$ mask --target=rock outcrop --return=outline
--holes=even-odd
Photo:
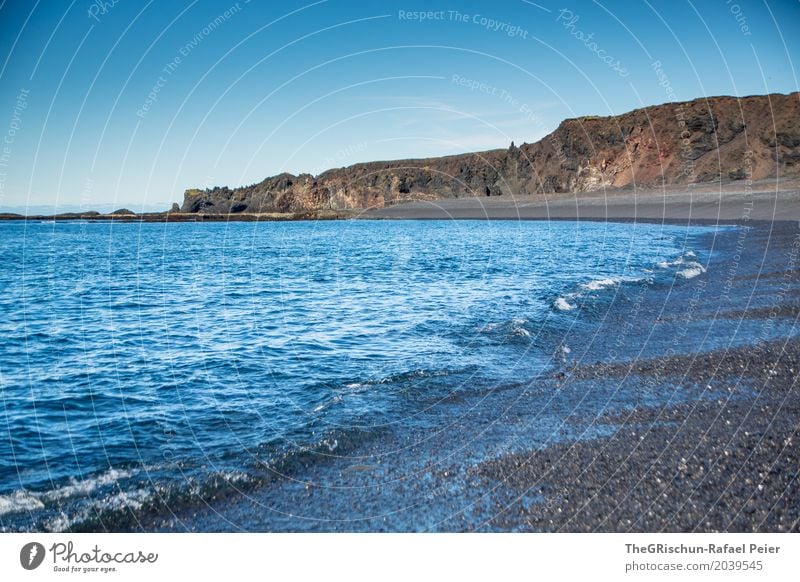
[[[563,121],[555,131],[538,142],[489,151],[435,158],[363,163],[327,171],[317,176],[281,174],[250,186],[236,188],[188,189],[180,210],[185,213],[227,214],[277,212],[302,212],[382,207],[404,201],[511,194],[516,195],[558,192],[584,192],[604,188],[643,187],[800,176],[800,93],[744,97],[716,97],[650,107],[611,117],[582,117]]]

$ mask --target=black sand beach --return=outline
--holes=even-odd
[[[584,193],[568,194],[562,193],[525,196],[498,196],[411,202],[390,207],[366,211],[362,216],[366,218],[411,219],[451,219],[566,220],[629,220],[667,222],[705,221],[780,220],[800,220],[800,185],[793,180],[784,180],[779,184],[774,181],[717,183],[697,185],[687,188],[666,187],[662,189],[610,189]]]
[[[574,370],[576,379],[628,377],[631,382],[646,382],[659,373],[683,382],[723,384],[732,396],[738,392],[741,384],[755,385],[756,394],[740,400],[732,398],[655,409],[645,408],[597,420],[618,426],[613,436],[499,458],[476,467],[475,471],[488,481],[500,481],[520,493],[537,486],[547,492],[548,501],[521,511],[516,508],[504,509],[490,524],[500,529],[523,528],[533,531],[744,532],[782,532],[798,530],[800,485],[798,479],[800,403],[797,398],[798,342],[794,340],[743,348],[622,365],[609,370],[591,366]]]

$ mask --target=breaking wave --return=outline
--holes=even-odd
[[[597,278],[577,285],[577,290],[557,297],[552,303],[553,309],[560,312],[571,311],[582,306],[590,299],[595,297],[597,293],[612,289],[617,289],[621,286],[644,283],[648,284],[655,283],[657,278],[653,268],[642,268],[642,276],[621,276],[617,277],[609,276]],[[687,250],[673,260],[656,262],[655,268],[664,271],[673,278],[691,279],[706,272],[706,268],[698,261],[695,252],[691,250]]]

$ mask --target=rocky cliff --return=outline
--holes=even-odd
[[[555,131],[538,142],[491,151],[435,158],[363,163],[324,172],[318,176],[282,174],[250,186],[237,188],[189,189],[185,193],[181,211],[190,213],[295,212],[381,207],[408,200],[560,192],[578,192],[630,186],[645,187],[794,176],[800,175],[800,93],[744,97],[716,97],[650,107],[611,117],[582,117],[563,121]]]

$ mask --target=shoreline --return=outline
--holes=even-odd
[[[581,326],[564,334],[562,346],[569,344],[572,353],[556,368],[522,385],[473,394],[453,394],[453,423],[432,434],[410,428],[353,442],[331,454],[304,460],[271,474],[261,485],[204,499],[202,504],[153,515],[133,525],[118,525],[122,531],[507,531],[535,532],[596,531],[800,532],[800,482],[797,469],[800,458],[800,339],[797,326],[800,300],[800,225],[787,221],[768,223],[755,221],[747,226],[691,236],[713,254],[707,272],[682,284],[645,289],[639,297],[616,295],[591,335]],[[542,443],[535,438],[542,394],[552,406],[566,406],[560,426]],[[599,398],[601,413],[588,413],[575,403]],[[482,443],[488,438],[511,450],[498,452]],[[615,402],[638,402],[631,408],[615,408]],[[304,517],[282,509],[304,507]]]
[[[559,532],[800,532],[800,338],[798,332],[800,297],[800,225],[792,221],[745,223],[730,234],[704,236],[706,248],[717,249],[706,273],[696,279],[697,291],[670,299],[671,291],[637,314],[657,333],[673,339],[648,352],[626,351],[623,358],[605,344],[589,358],[559,373],[559,390],[569,390],[571,385],[612,383],[619,389],[667,391],[674,403],[655,406],[642,405],[621,413],[607,413],[591,419],[591,424],[611,427],[611,434],[498,457],[471,469],[484,483],[500,484],[521,496],[535,488],[544,498],[543,502],[523,508],[512,506],[498,508],[498,515],[485,525],[490,529]],[[604,332],[619,335],[627,315],[613,312]],[[699,341],[691,327],[707,335]]]
[[[215,214],[172,212],[134,214],[118,213],[104,214],[92,212],[24,216],[19,214],[0,213],[0,220],[15,221],[66,222],[71,221],[137,223],[192,222],[270,222],[336,220],[579,220],[709,223],[713,221],[766,220],[800,220],[800,180],[766,181],[752,183],[738,182],[639,189],[623,188],[598,190],[590,192],[537,194],[516,196],[504,195],[499,196],[410,201],[382,208],[339,210],[318,210],[290,213],[259,213]]]
[[[587,304],[553,316],[567,319],[535,348],[554,353],[553,365],[534,378],[510,385],[464,386],[432,404],[410,422],[366,431],[326,433],[318,448],[304,449],[274,465],[257,465],[246,481],[220,476],[196,493],[159,489],[152,505],[101,514],[73,524],[68,531],[767,531],[798,531],[800,488],[796,466],[800,457],[800,391],[797,384],[800,368],[800,222],[695,219],[658,221],[683,227],[667,229],[685,256],[705,265],[699,274],[652,282],[639,279],[608,288]],[[635,224],[638,218],[617,220]]]

